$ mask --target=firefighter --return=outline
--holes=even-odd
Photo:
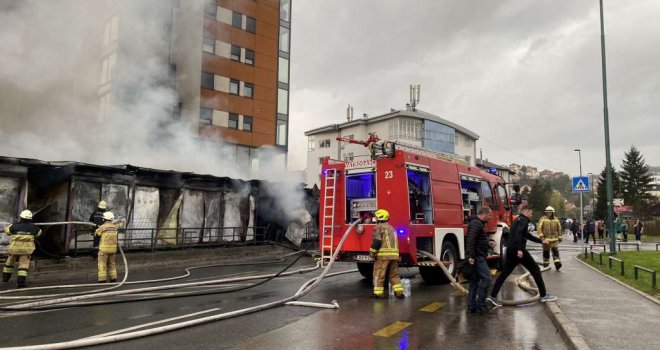
[[[115,262],[118,240],[118,230],[121,226],[121,222],[114,222],[114,214],[110,211],[106,211],[103,215],[103,222],[96,231],[96,236],[100,237],[100,240],[98,256],[98,283],[106,283],[109,276],[111,282],[116,282],[117,277],[116,262]]]
[[[97,209],[90,215],[89,221],[95,224],[96,226],[95,230],[99,228],[100,225],[104,222],[103,218],[103,214],[107,211],[107,203],[102,200],[98,204]],[[98,251],[100,237],[93,232],[93,245],[94,251]],[[95,256],[98,254],[94,254]]]
[[[22,288],[26,287],[26,283],[31,255],[35,249],[35,239],[43,233],[37,226],[32,223],[33,213],[29,210],[23,210],[20,214],[18,222],[10,225],[5,228],[5,233],[13,238],[8,249],[9,255],[3,269],[3,282],[8,282],[14,269],[14,263],[18,260],[17,282],[18,288]]]
[[[384,290],[385,276],[387,274],[388,279],[392,286],[395,296],[400,299],[404,299],[403,289],[398,272],[399,253],[397,236],[393,227],[388,223],[389,219],[389,212],[383,209],[379,209],[374,213],[378,222],[374,230],[372,244],[370,250],[370,254],[374,260],[373,281],[374,288],[373,292],[375,297],[380,298],[385,298]]]
[[[550,249],[552,252],[554,263],[556,270],[560,270],[562,266],[558,248],[559,244],[562,240],[561,231],[561,224],[559,220],[555,215],[555,210],[551,205],[545,208],[545,215],[540,220],[538,224],[538,234],[539,238],[546,241],[543,245],[543,266],[546,267],[549,265]]]

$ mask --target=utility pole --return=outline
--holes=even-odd
[[[580,201],[580,236],[583,236],[583,223],[584,225],[583,216],[583,193],[581,192],[579,193]],[[581,149],[575,149],[574,151],[578,152],[579,156],[579,173],[580,179],[582,176],[581,153]]]
[[[599,0],[600,8],[601,49],[602,67],[603,96],[604,108],[604,132],[605,140],[606,162],[606,180],[607,206],[607,213],[606,218],[610,241],[610,249],[611,255],[616,255],[616,233],[614,232],[613,211],[612,200],[613,202],[613,179],[611,163],[610,148],[609,121],[608,111],[607,92],[606,64],[604,24],[603,7],[603,0]]]

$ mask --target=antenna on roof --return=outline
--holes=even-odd
[[[348,105],[346,115],[349,122],[353,120],[353,108],[349,103]]]
[[[410,87],[410,105],[412,109],[412,111],[416,111],[416,107],[417,105],[420,101],[420,94],[421,86],[418,84],[411,84]]]

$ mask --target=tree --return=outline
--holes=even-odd
[[[603,169],[600,174],[599,181],[599,185],[597,189],[596,198],[597,202],[596,203],[595,217],[598,219],[605,220],[607,216],[607,197],[606,190],[607,186],[606,181],[606,169]],[[613,198],[616,198],[620,196],[620,181],[619,176],[616,170],[612,169],[613,193]]]
[[[566,217],[565,202],[564,198],[559,191],[556,190],[552,190],[549,197],[549,205],[553,207],[555,210],[556,216],[561,217]]]
[[[533,214],[532,220],[538,220],[543,214],[544,210],[550,203],[550,199],[552,192],[552,190],[549,182],[544,180],[535,180],[531,188],[531,190],[528,196],[528,203],[535,209]]]
[[[653,180],[649,167],[645,162],[643,157],[636,147],[631,146],[631,149],[625,153],[620,172],[620,180],[621,191],[626,205],[632,205],[635,212],[645,215],[648,208],[648,202],[653,196],[650,194],[651,184]]]

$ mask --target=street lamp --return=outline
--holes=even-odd
[[[583,199],[582,192],[580,192],[580,231],[582,234],[583,216]],[[574,149],[574,151],[578,152],[579,156],[579,170],[580,168],[579,176],[582,177],[582,173],[581,156],[581,150],[579,149]]]

